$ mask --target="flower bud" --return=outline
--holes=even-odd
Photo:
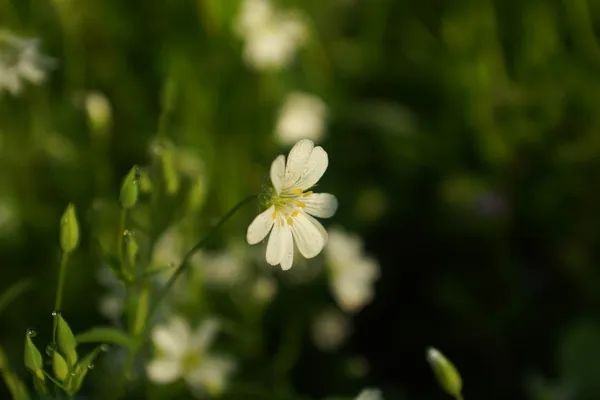
[[[120,197],[121,206],[126,209],[132,208],[136,203],[138,199],[139,191],[139,167],[134,165],[126,176],[124,180],[121,188]]]
[[[52,365],[55,377],[61,381],[65,381],[69,376],[69,368],[65,360],[59,352],[55,350],[52,354]]]
[[[75,211],[73,204],[69,204],[67,208],[63,214],[61,218],[60,225],[60,241],[63,252],[68,253],[73,251],[77,247],[79,239],[79,227]]]
[[[24,356],[24,362],[26,367],[33,372],[37,374],[37,372],[43,370],[43,362],[41,354],[33,342],[31,338],[33,336],[29,331],[26,335],[25,343]]]
[[[440,352],[436,349],[431,347],[427,351],[427,360],[431,366],[436,376],[436,378],[441,387],[450,395],[457,399],[461,399],[462,381],[460,374],[452,363]]]
[[[77,343],[73,334],[69,326],[62,316],[63,315],[58,314],[55,318],[57,318],[57,341],[58,347],[62,354],[64,354],[67,362],[72,368],[77,362],[78,358],[76,350]]]

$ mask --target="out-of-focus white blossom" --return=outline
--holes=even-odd
[[[252,285],[251,294],[254,300],[260,303],[265,303],[271,300],[275,295],[277,291],[277,282],[273,278],[265,276],[260,276],[255,279]]]
[[[333,295],[340,307],[347,312],[357,312],[370,302],[374,296],[374,284],[380,273],[378,261],[364,254],[362,241],[358,236],[349,234],[340,228],[331,228],[329,232],[329,240],[325,250],[325,254],[330,274],[330,284]]]
[[[287,158],[283,155],[278,156],[271,165],[270,178],[273,186],[268,201],[268,208],[256,217],[247,229],[247,240],[249,244],[257,244],[269,235],[266,253],[266,261],[272,265],[280,265],[283,270],[289,270],[293,264],[294,254],[294,243],[302,255],[308,259],[317,256],[327,243],[327,232],[320,223],[313,217],[328,218],[335,214],[338,204],[336,197],[326,193],[314,193],[310,190],[322,177],[328,167],[328,155],[321,146],[315,147],[313,142],[306,138],[296,143],[289,153]]]
[[[126,290],[123,282],[119,281],[112,270],[107,266],[102,266],[98,271],[96,275],[98,282],[106,288],[107,292],[100,299],[98,304],[99,310],[103,315],[115,323],[117,323],[123,314],[125,303]]]
[[[175,267],[179,265],[183,258],[184,253],[183,244],[183,238],[180,232],[175,228],[171,228],[163,233],[154,246],[151,264],[156,268],[163,268],[169,266]]]
[[[105,95],[100,92],[90,92],[85,97],[85,108],[89,124],[91,129],[94,134],[102,135],[106,134],[111,123],[112,117],[112,112],[110,103]]]
[[[333,308],[322,311],[315,319],[312,325],[312,333],[313,339],[318,348],[324,351],[335,351],[344,343],[348,336],[350,329],[350,323],[347,316],[338,310]]]
[[[39,41],[17,37],[5,32],[0,32],[0,93],[4,90],[8,91],[13,95],[18,95],[22,92],[25,82],[27,82],[38,85],[44,82],[46,78],[46,69],[53,64],[53,60],[43,55],[39,52]]]
[[[229,377],[236,367],[235,362],[229,357],[215,355],[210,350],[220,327],[216,320],[208,319],[202,322],[196,330],[192,331],[188,323],[182,317],[174,316],[164,325],[156,326],[152,331],[152,340],[158,355],[146,366],[146,371],[150,380],[158,384],[168,384],[183,378],[193,394],[200,396],[207,393],[211,396],[219,396],[224,390]]]
[[[371,389],[364,389],[358,396],[355,400],[383,400],[382,392],[378,389],[373,389],[369,388]]]
[[[293,92],[288,94],[279,112],[279,116],[276,128],[276,135],[280,143],[286,145],[292,144],[303,138],[309,139],[315,142],[319,142],[323,137],[325,130],[325,123],[327,108],[323,100],[314,95],[302,92]]]
[[[298,12],[291,10],[282,11],[274,8],[269,0],[244,0],[235,27],[236,33],[245,39],[244,57],[245,61],[254,68],[261,70],[275,70],[283,68],[292,61],[298,49],[307,41],[307,28]]]
[[[224,251],[216,253],[205,253],[199,252],[194,255],[190,262],[194,266],[195,270],[200,276],[201,281],[210,286],[225,288],[230,287],[245,280],[248,274],[248,269],[243,258],[231,251]]]

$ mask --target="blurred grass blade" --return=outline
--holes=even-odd
[[[115,344],[127,347],[135,347],[135,341],[123,331],[114,328],[106,327],[96,327],[75,336],[78,343],[96,343]]]
[[[24,279],[14,284],[1,294],[0,295],[0,315],[6,307],[15,299],[26,291],[32,287],[32,283],[29,279]]]

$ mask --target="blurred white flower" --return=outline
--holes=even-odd
[[[152,331],[152,340],[157,352],[157,357],[148,364],[146,368],[149,379],[158,384],[167,384],[183,378],[191,391],[198,394],[207,393],[214,397],[222,393],[229,377],[236,367],[234,361],[227,357],[214,355],[209,351],[219,330],[219,323],[211,318],[202,322],[196,330],[192,331],[188,323],[181,317],[173,316],[166,325],[156,326]]]
[[[239,35],[245,39],[244,58],[247,63],[258,70],[277,70],[289,64],[293,59],[298,49],[305,43],[307,36],[307,27],[296,11],[283,12],[275,9],[268,0],[245,0],[242,5],[235,29]]]
[[[270,233],[266,251],[266,261],[272,265],[280,265],[283,270],[289,270],[293,264],[294,252],[294,242],[302,255],[307,259],[312,258],[319,254],[327,242],[328,238],[327,232],[314,217],[329,218],[336,212],[338,203],[334,195],[323,193],[317,194],[307,190],[314,186],[323,175],[328,165],[328,156],[321,146],[314,147],[314,143],[305,138],[294,145],[288,156],[287,163],[284,155],[278,156],[271,165],[270,178],[273,186],[268,203],[268,209],[257,216],[247,229],[247,242],[252,245],[260,242]]]
[[[350,323],[346,315],[336,309],[333,308],[322,311],[315,319],[312,325],[312,333],[313,339],[318,348],[324,351],[335,351],[344,343],[348,336],[350,329]]]
[[[364,389],[355,400],[383,400],[383,397],[380,390],[376,389]]]
[[[230,251],[225,251],[217,253],[203,253],[199,252],[194,255],[190,261],[196,270],[201,276],[201,281],[210,286],[226,288],[230,287],[246,279],[248,270],[244,260],[236,254]]]
[[[325,250],[325,254],[330,274],[330,284],[333,295],[340,307],[347,312],[354,312],[358,311],[371,301],[374,295],[374,283],[380,277],[379,265],[376,260],[363,254],[363,245],[361,240],[358,236],[349,234],[340,228],[331,228],[329,232],[329,240]]]
[[[17,95],[21,93],[25,81],[38,85],[44,82],[46,77],[45,68],[50,67],[54,60],[40,54],[38,49],[39,41],[20,38],[4,32],[0,32],[0,93],[4,90],[8,91],[13,95]]]
[[[113,271],[106,265],[98,269],[96,276],[99,283],[107,289],[107,293],[100,298],[98,305],[99,311],[106,317],[116,324],[124,312],[126,291],[125,286],[115,275]]]
[[[85,97],[85,108],[88,120],[88,122],[93,133],[102,135],[106,133],[111,122],[112,114],[110,103],[104,94],[100,92],[90,92]]]
[[[259,276],[253,283],[251,291],[253,299],[260,303],[265,303],[271,300],[277,291],[277,282],[272,278],[265,276]]]
[[[279,117],[276,128],[276,134],[279,142],[285,145],[289,145],[303,138],[306,138],[317,142],[322,139],[325,129],[325,121],[327,110],[325,103],[318,97],[307,93],[299,92],[293,92],[288,94],[283,105],[280,110]]]

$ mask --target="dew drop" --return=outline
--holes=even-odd
[[[73,373],[72,371],[70,375],[74,377],[75,375],[76,377],[76,372],[73,371]]]
[[[100,350],[103,352],[108,352],[110,348],[110,346],[106,344],[103,344],[100,346]]]
[[[91,370],[95,367],[94,364],[89,364],[88,367],[89,370]]]
[[[33,338],[34,337],[38,334],[37,333],[34,329],[29,329],[28,328],[27,333],[28,336]]]
[[[52,312],[52,316],[55,317],[61,316],[62,314],[61,310],[57,309],[58,310],[53,310]]]
[[[48,357],[52,357],[53,354],[57,347],[56,344],[48,344],[45,349],[45,352]]]

